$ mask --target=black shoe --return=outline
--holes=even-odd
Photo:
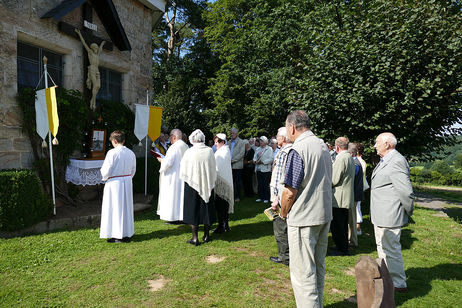
[[[199,246],[200,244],[200,242],[196,239],[197,240],[193,240],[192,238],[189,240],[185,242],[191,244],[195,246]]]
[[[269,260],[276,263],[283,263],[283,261],[277,257],[270,257]]]
[[[122,240],[122,242],[127,243],[131,242],[131,237],[124,237]]]
[[[224,224],[224,228],[225,232],[229,232],[230,230],[230,228],[228,223],[227,220]]]
[[[394,291],[400,293],[408,293],[408,289],[407,287],[401,288],[394,287]]]
[[[202,239],[203,239],[203,243],[207,243],[212,241],[213,240],[209,237],[211,236],[206,236],[204,235]]]
[[[222,225],[219,225],[219,226],[211,232],[214,234],[220,234],[225,232],[225,230]]]
[[[114,238],[110,238],[112,239],[107,239],[107,242],[110,243],[122,243],[122,240]]]

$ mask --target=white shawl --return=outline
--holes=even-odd
[[[215,152],[215,156],[217,168],[217,178],[215,186],[215,193],[224,200],[229,203],[229,208],[228,213],[234,213],[234,199],[233,182],[231,164],[231,156],[230,151],[228,145],[224,145]]]
[[[180,178],[196,191],[205,202],[208,203],[212,191],[215,186],[217,173],[216,172],[216,164],[213,151],[211,148],[202,143],[196,143],[184,153],[180,166]]]

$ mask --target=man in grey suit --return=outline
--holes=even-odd
[[[282,219],[287,219],[288,231],[290,275],[297,307],[322,307],[325,270],[325,258],[327,250],[329,225],[332,218],[332,164],[328,149],[323,140],[316,137],[310,129],[310,119],[304,111],[297,110],[290,113],[286,120],[286,127],[288,136],[293,145],[287,157],[284,180],[284,187],[281,198],[281,210],[280,215]]]
[[[240,196],[242,179],[243,163],[245,151],[245,145],[243,140],[238,137],[238,128],[231,128],[231,139],[229,145],[231,156],[232,173],[233,179],[234,199],[235,203],[240,201]]]
[[[347,137],[340,137],[335,140],[336,159],[333,164],[332,184],[333,196],[332,203],[333,219],[331,225],[332,238],[336,246],[336,247],[329,252],[329,255],[344,256],[349,254],[348,247],[348,227],[349,209],[353,207],[354,203],[354,187],[355,167],[353,159],[347,150],[349,141]]]
[[[378,256],[386,261],[396,292],[407,292],[406,276],[405,275],[400,240],[402,226],[408,223],[408,216],[411,216],[414,208],[414,195],[409,176],[410,172],[408,162],[395,148],[397,144],[397,138],[391,133],[387,132],[379,135],[374,146],[378,154],[381,158],[379,163],[374,170],[372,174],[371,193],[371,219],[374,227]]]

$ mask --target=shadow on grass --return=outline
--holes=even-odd
[[[183,234],[192,232],[191,231],[191,227],[188,225],[179,225],[177,228],[173,229],[164,229],[158,230],[148,233],[140,234],[135,233],[132,238],[132,242],[140,242],[149,240],[154,239],[160,239],[172,236],[177,236]]]
[[[462,208],[451,207],[443,210],[447,215],[460,224],[462,224]]]
[[[410,268],[406,270],[406,275],[408,278],[408,283],[409,293],[405,294],[401,294],[395,293],[395,301],[397,306],[401,305],[410,299],[417,297],[425,297],[432,289],[432,280],[462,280],[462,264],[452,264],[446,263],[427,268],[423,267]]]
[[[260,221],[262,222],[249,223],[247,224],[231,225],[231,231],[221,234],[213,234],[212,237],[213,239],[231,242],[243,240],[257,239],[258,238],[274,234],[273,231],[273,224],[269,221]]]
[[[351,303],[344,300],[333,304],[326,305],[323,307],[330,308],[334,308],[357,307],[357,304]]]

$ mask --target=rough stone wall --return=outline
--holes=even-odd
[[[19,168],[28,168],[32,166],[33,160],[30,143],[26,135],[22,131],[22,115],[16,99],[17,93],[17,44],[18,40],[62,54],[64,63],[63,74],[63,86],[68,89],[76,89],[82,91],[84,78],[83,73],[83,49],[79,40],[59,32],[57,26],[57,22],[52,19],[40,19],[41,16],[61,2],[61,0],[0,0],[0,57],[0,169]],[[146,97],[146,85],[152,86],[152,65],[151,36],[152,15],[150,10],[135,0],[113,0],[120,18],[133,50],[120,52],[115,46],[112,52],[104,50],[100,57],[100,65],[122,73],[122,96],[124,103],[134,108],[133,103],[145,103]],[[70,24],[74,24],[80,20],[81,8],[77,8],[62,19]],[[100,20],[94,12],[93,22],[99,25],[97,35],[104,38],[108,37]]]

